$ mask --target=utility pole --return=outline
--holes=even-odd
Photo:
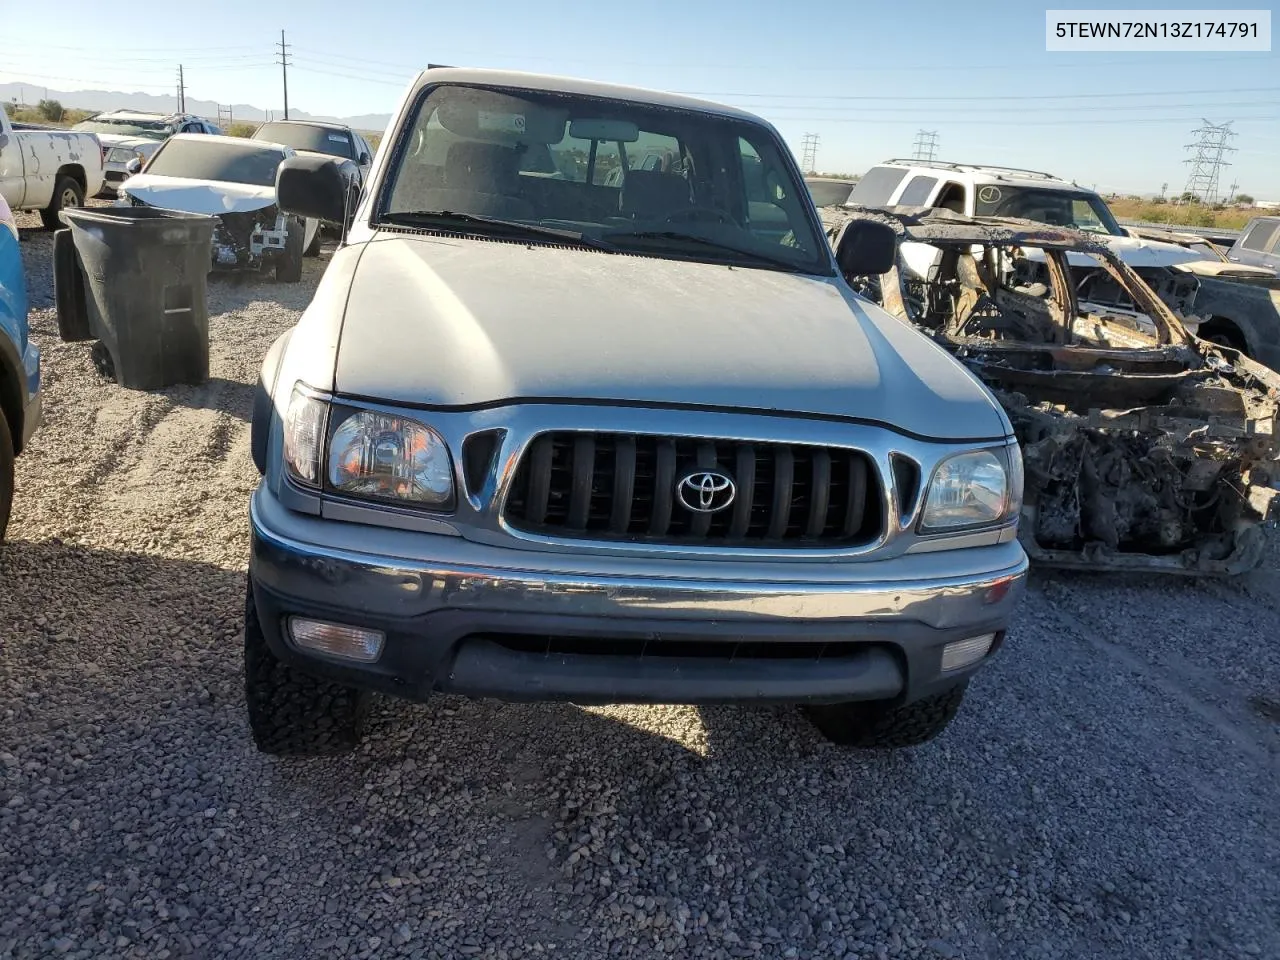
[[[282,68],[284,115],[285,120],[289,120],[288,92],[287,81],[287,68],[289,61],[288,45],[285,40],[285,32],[282,28],[281,33],[281,40],[278,44],[279,62]]]
[[[178,80],[177,89],[178,113],[185,113],[185,90],[183,66],[180,64],[178,67]]]
[[[820,138],[817,133],[805,133],[802,139],[802,165],[804,173],[816,173],[816,153]]]
[[[918,131],[914,146],[913,159],[930,161],[934,160],[937,147],[938,135],[937,131],[926,131],[922,129]]]
[[[1202,126],[1192,132],[1200,138],[1196,142],[1186,145],[1186,149],[1194,154],[1185,162],[1192,167],[1183,193],[1189,193],[1207,205],[1217,201],[1220,168],[1232,165],[1223,156],[1236,149],[1228,145],[1228,140],[1236,135],[1230,128],[1231,122],[1215,125],[1206,120],[1202,121]]]
[[[220,126],[230,127],[233,122],[232,105],[228,105],[224,108],[222,105],[218,105],[218,121]]]

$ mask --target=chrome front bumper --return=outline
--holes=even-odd
[[[394,530],[307,516],[285,509],[265,486],[259,486],[250,505],[253,540],[250,576],[263,629],[277,655],[346,681],[420,699],[434,689],[518,699],[570,698],[581,701],[682,702],[756,700],[916,699],[958,683],[977,666],[941,675],[941,649],[948,642],[987,632],[1002,635],[1023,588],[1028,561],[1019,543],[896,557],[882,562],[684,561],[554,553],[489,546],[457,537]],[[693,663],[648,656],[536,655],[503,647],[492,638],[511,635],[665,639],[774,643],[830,641],[865,643],[866,657],[845,661],[772,659],[751,664],[729,657]],[[378,663],[364,665],[322,661],[291,646],[283,623],[294,614],[383,630],[388,643]]]

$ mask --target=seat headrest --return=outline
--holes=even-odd
[[[451,145],[446,158],[445,171],[446,184],[453,189],[470,189],[485,193],[503,193],[514,184],[519,168],[519,155],[514,148],[499,144],[479,141],[461,141]]]
[[[691,205],[688,181],[681,174],[633,169],[625,173],[621,197],[621,211],[624,216],[639,216],[646,219],[663,217]]]

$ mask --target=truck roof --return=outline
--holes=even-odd
[[[429,84],[446,83],[469,84],[518,88],[637,102],[654,106],[716,114],[720,116],[771,126],[760,117],[747,111],[705,100],[644,88],[610,84],[573,78],[516,71],[452,67],[430,67],[419,74],[413,86],[414,93]]]

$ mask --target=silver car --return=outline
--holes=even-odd
[[[370,690],[421,700],[435,690],[524,701],[802,703],[825,735],[842,744],[889,747],[922,743],[942,731],[958,710],[970,677],[999,650],[1025,578],[1027,559],[1016,537],[1022,484],[1020,452],[1007,417],[989,392],[944,350],[854,291],[844,277],[883,272],[894,264],[895,234],[885,223],[862,223],[831,250],[795,161],[774,128],[745,111],[648,91],[524,74],[432,67],[408,91],[345,237],[301,321],[273,345],[264,361],[252,423],[252,449],[263,478],[250,501],[252,541],[244,639],[249,724],[260,749],[281,754],[349,750],[362,735]],[[282,163],[276,187],[284,211],[333,222],[344,210],[343,160],[299,155]],[[648,152],[668,146],[679,154],[666,169],[637,169]],[[562,178],[539,173],[539,144],[558,156]],[[629,169],[619,186],[605,182],[617,165]]]

